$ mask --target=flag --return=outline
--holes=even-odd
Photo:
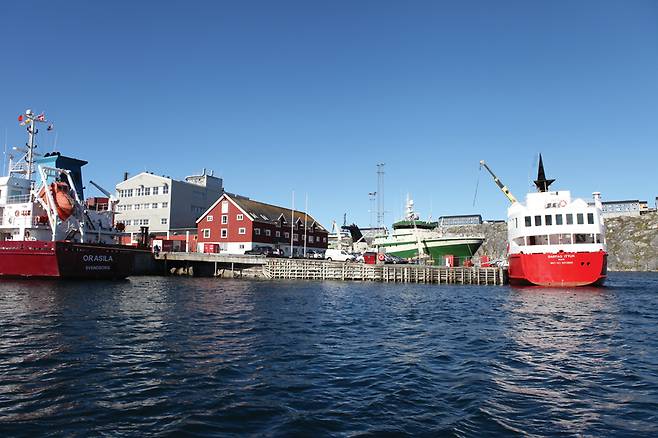
[[[47,128],[47,131],[52,131],[54,128],[54,124],[52,123],[50,123]]]
[[[36,118],[37,120],[38,121],[43,122],[47,119],[46,118],[44,113],[39,114]]]
[[[18,116],[18,120],[19,122],[23,122],[23,118],[24,118],[22,114]]]

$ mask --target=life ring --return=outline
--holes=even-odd
[[[566,206],[566,202],[565,200],[561,200],[559,203],[559,207],[564,207]]]
[[[378,260],[380,261],[384,261],[385,259],[385,255],[383,253],[379,253],[381,254],[378,254]]]
[[[17,217],[21,214],[20,213],[17,209],[15,212],[15,216]]]

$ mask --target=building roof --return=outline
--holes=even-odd
[[[285,223],[291,223],[291,209],[261,202],[240,196],[230,196],[225,193],[207,209],[208,210],[197,220],[197,224],[203,216],[204,217],[224,198],[228,198],[253,220],[256,221],[270,223],[275,223],[283,216]],[[315,218],[303,211],[294,211],[294,220],[303,223],[305,219],[308,224],[315,224],[321,230],[327,231]]]

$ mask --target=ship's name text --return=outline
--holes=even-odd
[[[83,257],[83,261],[88,262],[112,262],[114,258],[110,255],[84,255]]]

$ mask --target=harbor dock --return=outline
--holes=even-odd
[[[460,284],[467,285],[502,285],[507,283],[506,269],[499,267],[453,267],[407,264],[369,264],[307,259],[269,258],[257,256],[230,255],[199,253],[170,252],[157,254],[156,259],[161,265],[161,272],[172,275],[243,277],[261,278],[276,280],[316,280],[367,281],[393,283]]]

